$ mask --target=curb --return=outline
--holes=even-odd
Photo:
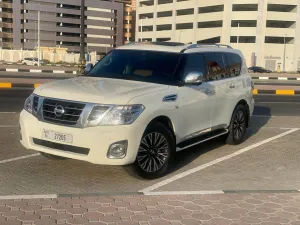
[[[300,89],[299,91],[295,90],[266,90],[254,89],[253,92],[254,95],[262,94],[266,94],[283,95],[300,95]],[[4,89],[19,88],[28,88],[32,89],[36,88],[42,84],[35,83],[37,84],[19,83],[12,83],[6,82],[8,83],[0,83],[0,89]]]
[[[25,73],[23,72],[28,73],[45,73],[62,74],[77,74],[77,71],[73,71],[57,70],[48,70],[32,69],[12,69],[6,68],[8,69],[0,68],[0,72],[20,72]]]
[[[257,80],[257,79],[260,80],[291,80],[296,81],[296,80],[300,81],[300,78],[292,77],[252,77],[252,79]]]
[[[235,194],[252,194],[275,193],[281,194],[296,193],[300,193],[300,190],[213,190],[211,191],[188,191],[156,192],[127,192],[95,193],[72,194],[63,194],[29,195],[14,195],[0,196],[0,200],[11,200],[34,199],[47,199],[66,198],[70,198],[91,197],[99,197],[104,196],[102,197],[117,196],[179,196],[184,195],[182,196],[193,195],[202,195]]]

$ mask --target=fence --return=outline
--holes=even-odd
[[[36,51],[20,50],[12,50],[0,49],[0,61],[13,62],[17,62],[25,58],[34,57],[38,58],[38,52]],[[77,53],[60,53],[40,52],[40,58],[44,60],[48,60],[52,63],[62,62],[73,63],[78,63],[79,61],[80,55]],[[88,53],[90,54],[85,56],[88,62],[95,63],[97,59],[97,54],[96,52]]]

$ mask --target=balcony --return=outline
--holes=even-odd
[[[12,33],[8,33],[2,32],[0,34],[0,38],[13,38],[13,34]]]
[[[13,18],[13,14],[11,13],[6,13],[0,12],[0,17],[3,18]]]
[[[124,37],[128,38],[132,37],[132,34],[129,32],[125,32],[124,35]]]
[[[0,27],[3,28],[12,28],[13,26],[13,24],[12,23],[0,22]]]
[[[132,16],[124,16],[124,20],[132,20]]]
[[[132,28],[132,24],[124,24],[124,28],[127,29],[131,29]]]
[[[268,12],[267,16],[267,20],[285,21],[296,21],[296,18],[297,14],[293,12]]]
[[[282,37],[286,35],[288,37],[295,37],[295,29],[291,28],[266,28],[265,36],[278,37]]]
[[[0,2],[0,7],[5,8],[12,8],[12,3],[6,2]]]

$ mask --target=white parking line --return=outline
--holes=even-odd
[[[0,161],[0,164],[2,164],[6,163],[20,160],[30,158],[35,157],[40,155],[40,153],[35,153],[37,154],[33,154],[25,156],[18,157],[4,160]]]
[[[0,114],[15,114],[17,112],[0,112]]]
[[[145,192],[144,195],[175,195],[205,195],[220,194],[224,194],[224,192],[220,190],[221,191],[215,190],[211,190],[213,191],[170,191],[154,192]]]
[[[20,127],[18,125],[0,125],[0,128],[11,128]]]
[[[181,173],[180,173],[155,184],[139,191],[139,192],[143,192],[145,194],[168,184],[177,180],[185,177],[194,173],[202,170],[216,164],[232,158],[239,155],[249,151],[257,147],[282,137],[297,131],[300,129],[292,129],[290,130],[285,132],[267,139],[252,145],[246,147],[233,153],[223,157],[214,160],[208,163],[199,166]]]
[[[24,199],[51,199],[58,198],[58,195],[56,194],[50,194],[48,195],[20,195],[4,196],[0,196],[0,200],[9,200],[13,199],[11,200]]]

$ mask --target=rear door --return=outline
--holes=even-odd
[[[236,59],[235,55],[230,53],[218,52],[211,52],[209,53],[205,53],[205,58],[208,70],[208,81],[210,85],[214,88],[216,94],[215,98],[215,102],[212,113],[211,124],[212,128],[226,128],[229,124],[228,118],[231,117],[232,112],[236,103],[237,96],[236,90],[237,84],[236,78],[236,74],[240,74],[241,64],[236,65],[236,61],[242,63]]]

